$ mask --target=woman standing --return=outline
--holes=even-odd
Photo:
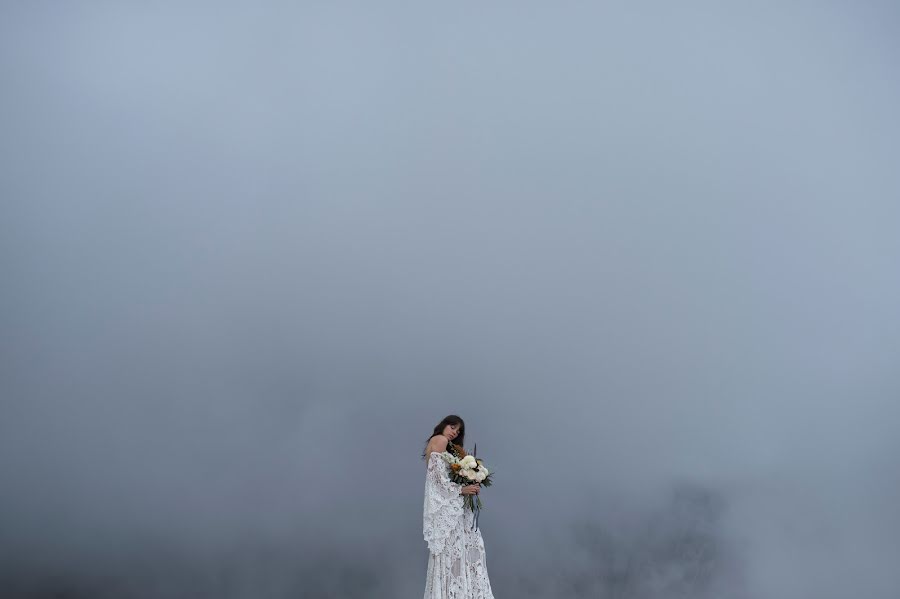
[[[444,418],[434,429],[427,443],[423,457],[427,461],[423,515],[423,533],[430,553],[427,567],[425,599],[493,599],[486,564],[484,545],[480,530],[472,528],[471,522],[466,518],[463,505],[463,495],[477,495],[481,489],[479,484],[463,485],[450,481],[448,463],[439,455],[447,450],[450,443],[463,447],[465,431],[464,421],[459,416],[451,415]]]

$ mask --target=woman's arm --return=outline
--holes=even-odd
[[[435,451],[439,453],[446,451],[449,443],[449,440],[444,435],[435,435],[430,441],[425,454],[430,457],[430,453]],[[461,486],[459,495],[462,496],[464,495],[477,494],[480,489],[480,485],[476,484]]]
[[[442,457],[430,453],[428,457],[425,490],[425,498],[423,518],[423,529],[424,537],[432,553],[441,553],[447,540],[463,512],[463,502],[460,496],[461,485],[450,480],[447,464]]]

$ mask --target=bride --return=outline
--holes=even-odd
[[[450,481],[448,463],[439,455],[446,450],[450,441],[462,448],[466,429],[463,421],[459,416],[451,415],[444,418],[435,428],[427,443],[423,456],[427,462],[423,514],[423,533],[429,550],[424,599],[493,599],[486,564],[484,545],[480,530],[472,528],[472,514],[463,510],[463,495],[477,495],[481,489],[479,484],[463,485]]]

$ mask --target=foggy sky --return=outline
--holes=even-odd
[[[889,3],[373,3],[98,2],[5,2],[0,9],[0,274],[0,585],[9,597],[400,598],[422,593],[427,553],[421,530],[425,440],[442,416],[457,413],[495,475],[480,521],[495,596],[762,599],[896,598],[900,555],[900,405],[900,234],[898,11]]]

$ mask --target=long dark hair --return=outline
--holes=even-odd
[[[421,457],[425,460],[428,443],[434,436],[442,434],[444,429],[448,425],[459,425],[459,432],[452,442],[456,445],[462,447],[464,446],[465,424],[462,418],[456,415],[448,415],[439,422],[434,428],[433,432],[427,440]]]

